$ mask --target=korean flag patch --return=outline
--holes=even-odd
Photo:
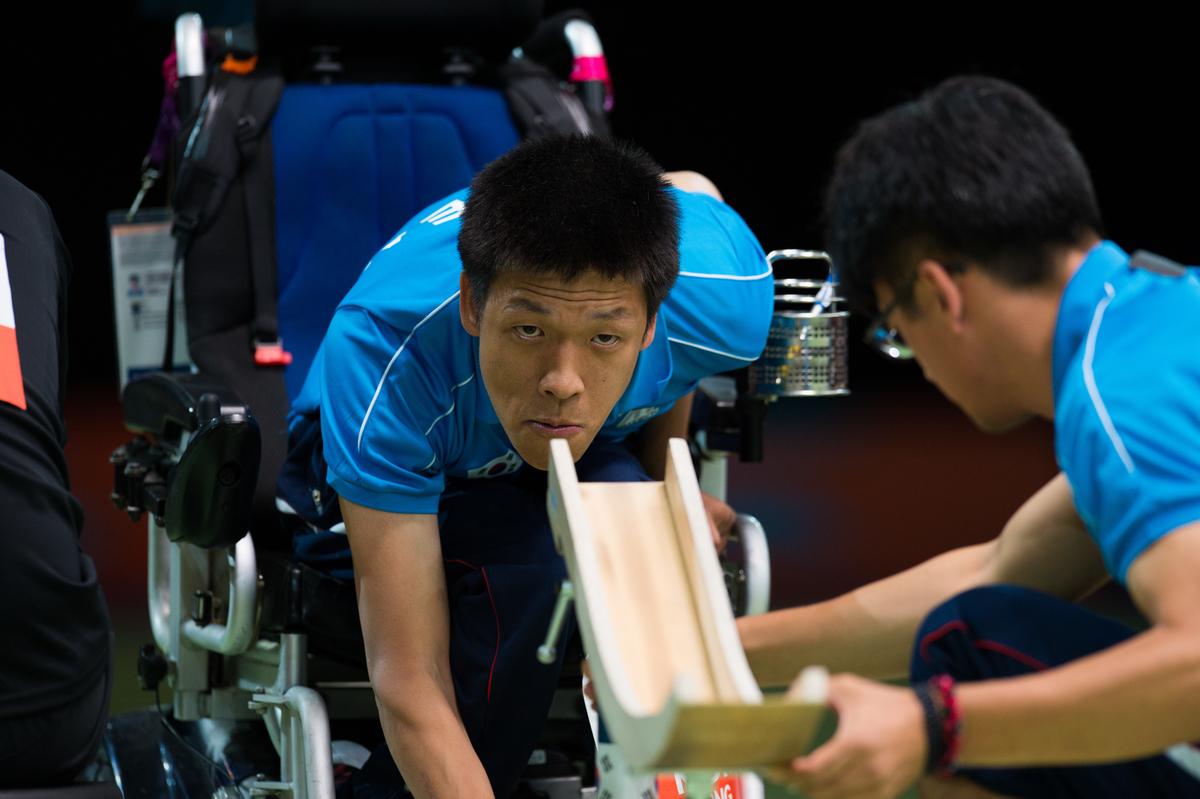
[[[468,471],[467,477],[472,479],[479,478],[493,478],[513,473],[519,469],[523,462],[515,451],[510,450],[503,455],[475,469]]]

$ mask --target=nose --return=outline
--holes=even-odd
[[[573,346],[564,345],[555,349],[550,361],[546,366],[539,382],[539,391],[544,396],[562,402],[582,393],[584,387]]]

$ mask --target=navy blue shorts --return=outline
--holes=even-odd
[[[545,637],[561,581],[566,577],[565,563],[555,549],[546,509],[547,474],[526,466],[514,474],[494,479],[448,479],[440,504],[439,520],[450,609],[450,662],[458,707],[466,730],[499,799],[511,795],[540,735],[566,657],[580,659],[579,646],[559,646],[559,661],[550,667],[537,662],[536,652]],[[581,482],[635,482],[649,479],[641,464],[625,445],[595,442],[575,467]],[[400,777],[385,747],[380,747],[354,782],[354,799],[385,799],[404,795]],[[564,626],[562,645],[574,637],[575,624],[572,613]]]
[[[1048,595],[1016,586],[991,586],[966,591],[936,608],[925,620],[918,633],[911,663],[911,678],[915,683],[945,672],[963,682],[1021,675],[1052,668],[1110,647],[1133,636],[1136,632],[1114,621]],[[960,774],[992,791],[1015,797],[1119,797],[1123,799],[1179,797],[1200,797],[1200,782],[1163,755],[1129,762],[1097,766],[985,769],[962,769]]]

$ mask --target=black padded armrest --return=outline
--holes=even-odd
[[[166,503],[166,532],[172,541],[182,541],[205,548],[234,545],[251,527],[251,510],[261,454],[261,433],[255,419],[242,411],[220,415],[203,424],[190,440],[170,478]]]
[[[164,524],[169,539],[204,547],[231,546],[243,537],[251,525],[251,510],[261,458],[262,442],[259,424],[233,391],[208,375],[156,373],[127,384],[123,396],[123,416],[128,429],[142,436],[118,449],[111,458],[115,468],[113,500],[135,519],[148,510]],[[181,447],[187,434],[186,447]]]
[[[125,426],[132,432],[152,435],[165,442],[177,442],[182,432],[194,432],[213,417],[236,408],[245,414],[247,409],[233,390],[212,376],[201,374],[171,374],[159,372],[137,379],[126,385],[122,397],[122,409]]]

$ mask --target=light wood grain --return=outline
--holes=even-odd
[[[676,438],[670,444],[666,480],[661,483],[578,483],[566,442],[552,441],[547,506],[556,542],[576,588],[576,611],[588,653],[601,713],[620,751],[636,769],[745,769],[778,764],[807,750],[828,714],[822,697],[811,703],[762,698],[741,648],[686,443]]]

